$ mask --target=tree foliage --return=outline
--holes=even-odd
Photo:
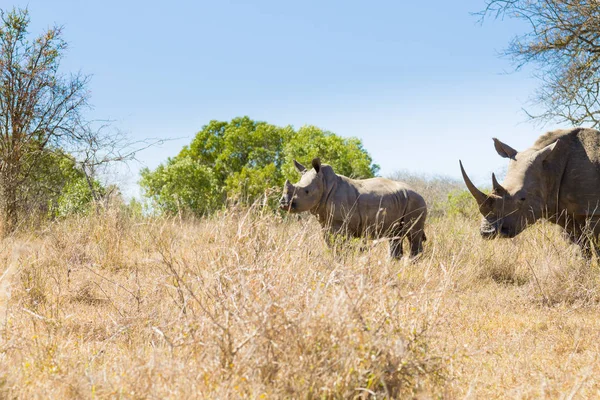
[[[22,183],[20,190],[21,199],[19,212],[28,216],[43,217],[58,217],[80,212],[87,211],[94,200],[93,193],[88,183],[87,177],[73,157],[62,150],[50,147],[44,149],[38,158],[36,163],[30,170],[27,177]],[[98,193],[104,194],[106,190],[98,180],[94,179],[92,185]]]
[[[189,146],[185,146],[180,153],[152,171],[146,168],[142,171],[140,184],[146,194],[162,210],[169,212],[191,212],[197,215],[207,214],[229,201],[233,201],[248,204],[263,196],[278,192],[285,179],[295,180],[298,176],[292,164],[293,159],[310,164],[311,159],[317,156],[334,167],[338,173],[357,178],[366,178],[374,176],[380,167],[376,166],[358,138],[344,138],[312,126],[305,126],[296,131],[290,126],[280,127],[263,122],[254,121],[247,117],[239,117],[229,122],[212,121],[198,132]]]
[[[285,161],[283,170],[286,177],[295,177],[296,172],[292,162],[295,159],[305,165],[310,165],[311,160],[316,156],[320,157],[323,161],[332,165],[337,173],[348,177],[362,179],[375,176],[379,170],[379,166],[372,163],[372,159],[363,147],[361,141],[357,138],[343,138],[331,132],[312,126],[306,126],[299,129],[295,134],[291,135],[285,145]]]
[[[109,199],[114,190],[108,190],[98,180],[100,170],[109,165],[134,159],[136,152],[151,145],[145,142],[128,142],[123,133],[110,129],[110,124],[104,123],[98,128],[98,121],[86,121],[83,111],[87,109],[89,94],[87,88],[89,77],[79,74],[63,74],[60,70],[61,61],[68,48],[60,26],[52,26],[37,36],[32,36],[28,31],[30,21],[28,9],[14,9],[10,11],[0,10],[0,216],[3,220],[3,233],[11,233],[23,217],[37,216],[55,217],[89,210],[92,203]]]
[[[199,214],[204,214],[213,210],[220,197],[213,169],[201,163],[189,156],[180,154],[176,157],[168,159],[164,165],[160,165],[156,170],[151,172],[147,169],[142,170],[141,186],[145,189],[145,194],[154,200],[159,209],[172,213],[189,210]]]
[[[44,165],[59,165],[51,159],[66,153],[47,150],[66,148],[78,142],[77,127],[80,123],[82,109],[87,106],[88,94],[86,87],[89,78],[79,75],[65,76],[59,72],[60,62],[67,48],[67,44],[62,38],[61,28],[57,26],[50,28],[35,38],[30,38],[28,31],[30,21],[28,10],[14,9],[10,12],[0,11],[0,210],[4,218],[4,229],[9,232],[14,230],[20,217],[29,207],[28,200],[37,192],[46,190],[38,179],[43,174],[43,180],[47,179]],[[45,185],[50,185],[49,178]]]
[[[600,2],[593,0],[488,0],[485,9],[480,14],[482,19],[488,16],[499,18],[515,18],[523,21],[529,25],[529,31],[513,38],[505,52],[517,65],[517,69],[529,64],[537,67],[537,75],[541,80],[541,85],[533,98],[534,103],[541,107],[542,113],[529,115],[544,121],[566,122],[576,125],[589,124],[597,127],[600,123]]]

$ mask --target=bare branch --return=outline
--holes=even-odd
[[[506,17],[523,20],[530,26],[531,31],[513,38],[503,54],[512,59],[517,70],[526,65],[536,66],[538,76],[542,83],[532,98],[532,103],[544,110],[541,114],[527,113],[529,117],[544,123],[552,121],[580,125],[585,124],[598,127],[600,116],[599,88],[600,78],[600,2],[594,1],[560,0],[488,0],[484,10],[477,14],[482,22],[486,16],[502,19]]]
[[[84,173],[95,199],[99,200],[94,188],[93,182],[109,168],[117,164],[126,164],[131,161],[135,161],[138,153],[153,146],[164,144],[164,139],[149,138],[142,140],[130,140],[125,133],[112,127],[111,121],[90,121],[78,125],[73,134],[77,139],[69,148],[69,154],[75,158],[77,164]]]

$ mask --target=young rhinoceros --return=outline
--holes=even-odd
[[[294,164],[302,176],[299,182],[295,185],[286,180],[280,204],[282,209],[295,213],[309,211],[318,218],[321,225],[326,229],[326,233],[357,237],[367,237],[372,239],[383,238],[390,238],[390,255],[395,258],[402,258],[402,239],[408,238],[411,256],[415,256],[422,252],[422,243],[425,239],[424,226],[427,213],[426,204],[422,196],[403,183],[383,178],[375,178],[360,180],[351,179],[335,173],[332,167],[326,164],[321,164],[319,159],[315,157],[312,161],[313,168],[309,171],[301,164],[294,160]]]

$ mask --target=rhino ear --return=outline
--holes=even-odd
[[[494,144],[494,146],[497,152],[501,157],[506,158],[512,159],[514,160],[518,152],[514,149],[508,145],[502,142],[496,138],[493,138]]]
[[[314,158],[312,161],[312,165],[316,172],[319,173],[321,169],[321,163],[319,158]]]
[[[304,174],[306,171],[306,167],[294,159],[293,162],[296,169],[302,174]]]

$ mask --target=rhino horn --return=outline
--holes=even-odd
[[[459,159],[459,162],[463,178],[468,189],[473,196],[476,200],[478,204],[479,205],[483,204],[487,199],[487,195],[476,188],[476,187],[472,182],[466,173],[464,169],[461,161]]]
[[[492,177],[493,189],[495,193],[502,196],[508,194],[508,191],[503,187],[501,185],[497,180],[494,173],[492,173]]]
[[[295,167],[299,173],[304,174],[306,171],[306,167],[300,163],[296,160],[294,158],[293,162]]]

